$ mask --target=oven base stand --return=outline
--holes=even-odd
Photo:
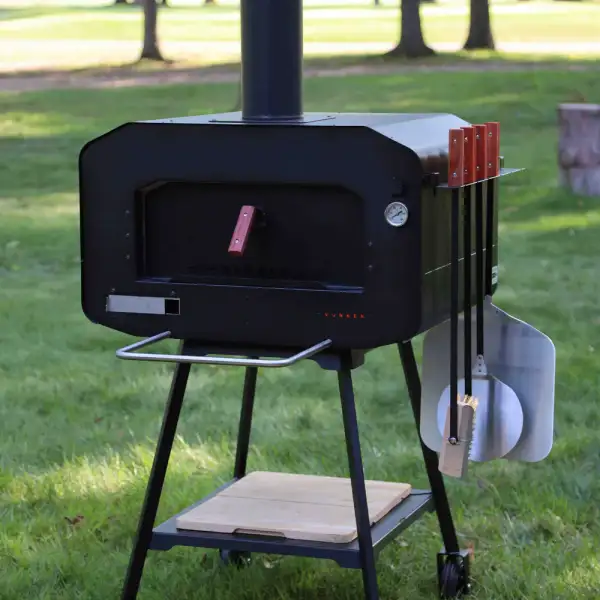
[[[154,524],[191,367],[190,363],[177,363],[167,403],[135,540],[120,600],[136,600],[148,550],[168,550],[177,545],[219,549],[223,562],[238,566],[246,565],[252,552],[334,559],[341,567],[362,569],[365,600],[379,600],[375,561],[376,553],[413,522],[426,512],[433,510],[437,513],[444,549],[438,556],[438,585],[441,598],[458,598],[469,591],[469,554],[460,550],[436,453],[420,442],[431,491],[412,490],[411,494],[371,528],[369,519],[365,483],[351,371],[362,363],[362,355],[349,352],[334,355],[323,368],[337,371],[348,460],[357,529],[357,539],[347,544],[270,539],[246,536],[178,530],[175,525],[178,514],[155,528]],[[233,480],[206,498],[181,512],[185,513],[244,476],[246,471],[258,367],[246,367]],[[418,432],[420,416],[421,386],[412,344],[409,340],[398,345],[400,356]],[[183,341],[182,348],[189,354],[194,344]]]

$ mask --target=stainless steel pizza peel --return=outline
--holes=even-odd
[[[523,402],[524,426],[522,438],[513,450],[506,455],[506,459],[533,462],[541,461],[549,454],[552,448],[554,435],[554,416],[556,353],[555,346],[550,338],[529,324],[510,315],[493,304],[489,297],[489,309],[495,313],[499,328],[498,356],[493,368],[495,373],[505,381],[510,382],[520,399],[527,399]]]
[[[535,462],[542,460],[549,454],[553,443],[554,419],[555,369],[555,348],[550,338],[532,326],[502,311],[493,304],[490,297],[486,297],[484,304],[485,340],[484,350],[486,363],[489,370],[514,390],[520,402],[523,414],[523,431],[516,445],[503,458]],[[426,333],[423,348],[421,428],[422,439],[427,446],[439,453],[442,445],[442,433],[439,426],[438,414],[440,398],[448,384],[449,344],[449,322],[444,322]],[[459,348],[457,371],[463,373],[463,351]],[[459,347],[464,337],[459,335]],[[473,355],[473,365],[477,358]]]

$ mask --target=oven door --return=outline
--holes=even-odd
[[[362,198],[343,187],[322,185],[169,182],[153,184],[139,191],[136,199],[137,243],[137,281],[225,286],[269,287],[310,290],[362,291],[365,284],[365,230]],[[237,240],[243,247],[243,252],[235,252],[236,230],[239,238],[243,207],[250,207],[254,217],[244,240]]]

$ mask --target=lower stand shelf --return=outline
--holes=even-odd
[[[319,542],[277,537],[242,534],[215,533],[207,531],[192,531],[177,528],[177,519],[211,499],[238,481],[234,479],[203,499],[154,528],[149,549],[166,551],[176,546],[184,546],[230,550],[242,552],[288,555],[334,560],[343,568],[361,568],[358,539],[345,543]],[[410,494],[371,527],[374,551],[378,552],[411,524],[427,512],[433,511],[434,507],[432,493],[425,490],[411,490]]]

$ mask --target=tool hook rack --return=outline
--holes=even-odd
[[[504,159],[500,154],[500,125],[497,121],[449,130],[447,182],[437,185],[438,189],[450,191],[451,250],[450,321],[450,377],[449,437],[443,442],[455,447],[458,442],[458,381],[457,372],[458,358],[457,351],[459,307],[459,281],[462,261],[465,346],[464,362],[465,372],[465,394],[471,396],[471,313],[472,295],[471,274],[472,252],[471,243],[473,188],[475,192],[476,252],[476,296],[478,306],[483,310],[484,295],[491,295],[493,286],[494,206],[499,178],[524,170],[504,168]],[[462,209],[462,230],[463,234],[462,259],[459,238],[461,215],[461,196],[463,196]],[[484,246],[483,219],[484,194],[486,223],[485,232],[485,265],[483,264]],[[478,330],[477,336],[484,334]]]
[[[370,523],[351,371],[364,363],[364,351],[332,351],[330,339],[297,353],[278,349],[208,347],[193,341],[181,341],[180,354],[139,353],[140,349],[170,337],[170,333],[166,332],[118,350],[117,357],[130,360],[174,362],[175,369],[133,548],[122,593],[122,600],[136,600],[148,550],[168,550],[175,546],[186,546],[219,549],[222,562],[239,566],[249,563],[251,553],[290,555],[334,560],[342,567],[361,569],[366,600],[379,600],[375,561],[377,553],[412,523],[427,512],[436,511],[444,546],[437,556],[438,587],[442,598],[459,597],[469,591],[469,553],[460,549],[442,476],[439,470],[437,453],[420,443],[431,490],[412,490],[410,495],[372,527]],[[245,476],[246,472],[258,369],[290,366],[303,359],[313,359],[322,369],[337,372],[358,538],[349,543],[331,543],[183,530],[177,530],[176,519]],[[154,525],[167,468],[192,364],[240,366],[245,368],[245,375],[233,478],[229,483],[160,525]],[[397,344],[418,433],[420,426],[421,383],[411,340]]]

